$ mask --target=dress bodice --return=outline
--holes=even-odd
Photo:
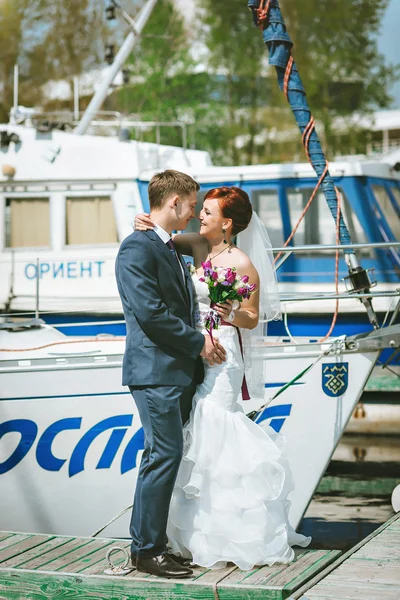
[[[208,290],[208,285],[204,282],[200,281],[200,279],[197,273],[193,273],[192,276],[193,285],[195,290],[196,300],[196,305],[195,309],[196,313],[208,313],[210,306],[210,300]]]

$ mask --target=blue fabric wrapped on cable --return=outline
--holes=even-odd
[[[254,24],[262,28],[264,42],[267,46],[269,51],[269,63],[276,68],[279,86],[281,90],[285,90],[290,106],[303,137],[310,161],[319,179],[323,176],[321,187],[332,215],[336,223],[338,205],[335,184],[327,168],[327,162],[314,126],[304,87],[301,81],[297,67],[291,55],[293,43],[286,29],[285,24],[280,8],[278,0],[248,0],[248,6],[252,11]],[[341,213],[339,235],[341,244],[351,244],[351,238]],[[348,249],[345,253],[354,254],[354,250]]]

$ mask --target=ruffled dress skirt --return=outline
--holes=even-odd
[[[189,421],[184,428],[184,450],[171,501],[167,531],[169,545],[174,553],[191,559],[194,564],[209,568],[223,568],[229,561],[245,571],[257,565],[268,565],[291,562],[294,557],[293,545],[307,546],[311,539],[296,533],[288,522],[289,503],[287,496],[293,488],[293,482],[284,453],[284,438],[267,425],[259,426],[246,417],[238,401],[244,371],[237,331],[232,327],[223,327],[216,333],[227,352],[227,362],[210,367],[206,362],[204,382],[197,388]]]

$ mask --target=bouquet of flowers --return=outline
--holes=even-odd
[[[201,263],[205,274],[199,280],[204,282],[208,285],[209,295],[211,302],[211,309],[205,321],[205,326],[212,339],[212,329],[218,329],[221,322],[220,314],[214,310],[214,306],[218,303],[223,303],[229,300],[234,300],[233,309],[237,308],[242,301],[249,298],[256,288],[256,284],[248,284],[249,278],[246,274],[242,277],[237,273],[235,268],[212,267],[211,261]]]

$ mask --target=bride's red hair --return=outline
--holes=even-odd
[[[231,187],[220,187],[212,189],[206,194],[204,200],[209,199],[217,199],[223,217],[231,219],[233,224],[232,229],[232,235],[234,236],[247,228],[252,216],[252,206],[248,195],[245,191],[238,187],[233,186]]]

